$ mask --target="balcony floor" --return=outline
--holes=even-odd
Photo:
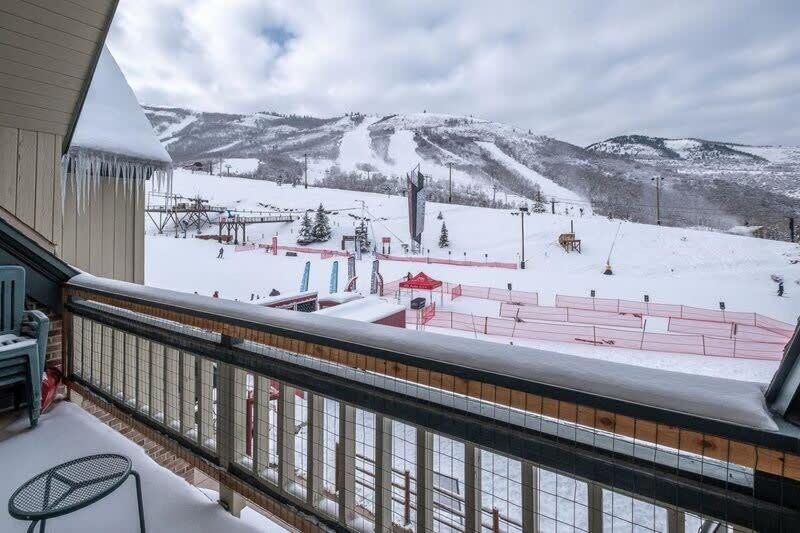
[[[7,502],[13,491],[23,483],[45,469],[76,457],[106,452],[119,453],[130,457],[134,468],[141,474],[146,523],[148,532],[216,533],[222,531],[233,533],[248,533],[285,530],[247,508],[240,520],[226,512],[200,490],[152,461],[142,449],[76,405],[68,402],[61,402],[49,413],[40,418],[39,425],[35,430],[29,430],[25,413],[0,430],[0,518],[0,532],[25,532],[29,523],[16,520],[7,515]],[[77,512],[47,522],[47,532],[86,532],[93,531],[138,532],[137,507],[133,480],[129,479],[123,486],[106,498]]]

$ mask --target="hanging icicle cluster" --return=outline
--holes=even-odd
[[[126,197],[138,194],[139,188],[137,182],[152,178],[155,182],[155,189],[171,193],[172,189],[172,167],[170,163],[140,159],[79,147],[72,147],[61,159],[61,181],[62,205],[66,194],[68,180],[72,178],[78,209],[83,211],[90,200],[96,197],[101,179],[113,179],[115,183],[115,194],[119,194],[120,185]]]

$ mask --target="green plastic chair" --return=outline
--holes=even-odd
[[[18,266],[0,266],[0,387],[13,385],[17,386],[24,385],[27,392],[27,401],[31,428],[37,425],[41,407],[41,380],[44,369],[49,327],[49,320],[43,312],[34,310],[24,311],[25,291],[25,270]]]

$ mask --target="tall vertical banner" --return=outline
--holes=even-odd
[[[308,290],[310,271],[311,264],[308,260],[305,265],[301,283],[300,290],[302,293]]]
[[[426,198],[427,192],[424,186],[426,181],[418,167],[407,176],[407,194],[409,213],[409,228],[411,241],[412,253],[420,253],[421,249],[421,237],[424,230]]]
[[[329,288],[329,292],[332,294],[338,292],[338,261],[334,261],[332,265],[330,281]]]
[[[370,294],[378,294],[378,284],[379,262],[377,259],[373,261],[372,267],[372,271],[370,285]]]
[[[273,236],[272,241],[272,247],[271,245],[273,255],[277,255],[278,251],[278,240],[277,236]]]
[[[348,277],[347,275],[348,283],[348,288],[353,291],[357,290],[356,289],[356,282],[351,280],[353,280],[356,278],[356,260],[355,256],[350,255],[352,256],[348,256]],[[350,283],[352,283],[352,287],[350,287]]]

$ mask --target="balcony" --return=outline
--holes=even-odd
[[[789,531],[798,529],[799,430],[765,407],[764,392],[759,385],[641,368],[544,353],[536,350],[359,323],[150,288],[81,274],[64,285],[65,367],[72,399],[97,405],[202,472],[219,487],[223,506],[237,515],[246,502],[265,510],[287,527],[300,530],[383,531],[698,531]],[[49,415],[41,429],[14,436],[0,444],[6,458],[42,437],[59,450],[25,462],[28,476],[68,455],[69,449],[47,433],[84,434],[80,412],[66,404]],[[159,485],[145,482],[145,505],[154,530],[172,522],[171,507],[160,507]],[[108,448],[142,456],[116,435],[106,443],[87,445],[72,455]],[[210,531],[231,520],[202,506],[196,511]],[[789,375],[799,345],[795,334],[779,375]],[[173,495],[194,490],[187,484]]]

